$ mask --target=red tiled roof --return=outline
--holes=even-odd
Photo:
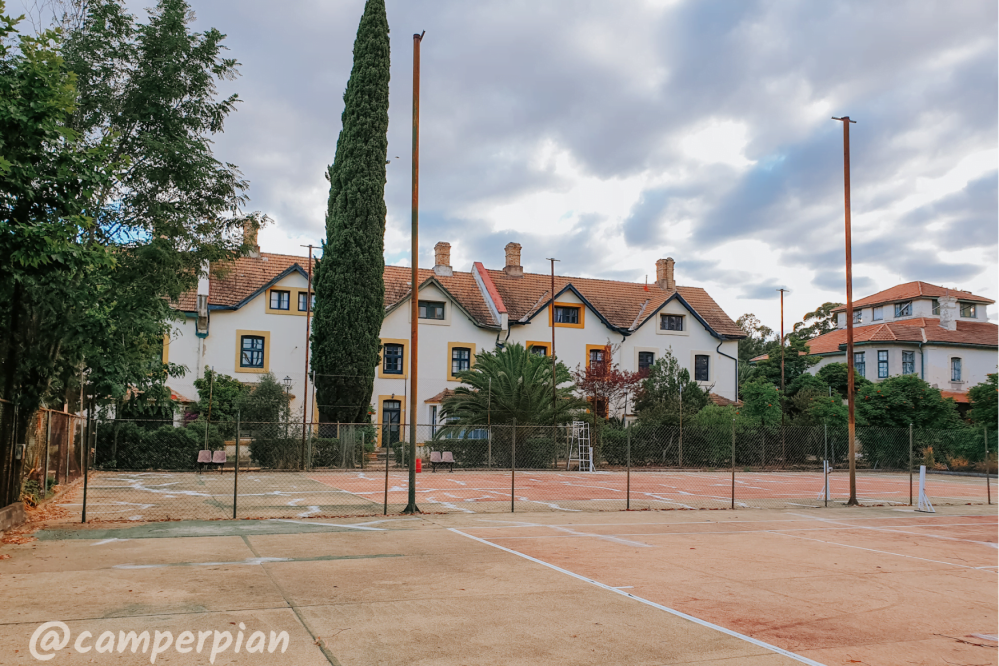
[[[991,304],[996,301],[983,297],[974,295],[969,292],[954,289],[919,281],[914,281],[898,285],[853,302],[853,308],[874,306],[881,304],[914,299],[922,297],[933,298],[949,295],[964,301],[977,302]],[[832,312],[842,312],[846,309],[845,304],[833,309]]]
[[[854,342],[894,341],[907,342],[935,342],[987,346],[999,346],[999,326],[989,322],[979,322],[957,321],[957,330],[952,331],[939,327],[939,319],[916,318],[897,322],[885,323],[854,327]],[[808,342],[810,354],[840,353],[839,345],[846,343],[846,328],[835,330],[812,339]]]
[[[661,289],[658,285],[586,278],[558,276],[554,279],[556,294],[570,284],[613,326],[625,330],[639,328],[674,292]],[[223,267],[210,277],[209,305],[233,308],[294,266],[307,270],[308,258],[262,252],[257,258],[243,257]],[[501,270],[489,270],[482,267],[480,273],[500,312],[507,311],[511,324],[536,314],[550,299],[550,275],[525,273],[522,277],[510,277]],[[438,281],[481,326],[495,327],[500,325],[492,315],[472,272],[454,271],[452,276],[438,276],[430,269],[419,269],[418,274],[421,285],[431,278]],[[702,288],[678,286],[675,290],[717,334],[733,338],[742,338],[746,335]],[[386,265],[384,273],[386,309],[396,305],[410,294],[411,268]],[[192,312],[196,309],[196,292],[184,293],[174,306],[183,311]]]
[[[709,398],[715,405],[723,407],[728,406],[742,406],[742,401],[734,401],[724,397],[712,392],[713,393],[709,393]]]
[[[445,399],[451,397],[456,393],[453,390],[446,388],[444,390],[429,399],[425,400],[425,404],[441,403]]]
[[[970,404],[970,400],[967,392],[950,391],[942,390],[940,391],[942,399],[952,398],[956,403]]]
[[[626,330],[636,328],[647,320],[673,293],[660,288],[657,284],[645,285],[640,283],[562,276],[555,276],[555,293],[559,294],[570,283],[612,326]],[[507,309],[511,322],[525,320],[546,306],[551,297],[551,275],[525,273],[520,277],[511,277],[501,270],[487,270]],[[678,286],[675,291],[719,334],[732,337],[746,337],[744,332],[702,288]]]

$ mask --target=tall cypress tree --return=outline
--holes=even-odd
[[[384,0],[367,0],[355,40],[353,66],[344,97],[345,107],[333,165],[328,170],[330,186],[322,260],[317,263],[314,287],[316,298],[312,335],[312,368],[316,375],[316,401],[322,422],[356,423],[366,420],[379,353],[379,336],[384,314],[384,240],[386,209],[385,196],[390,64],[389,30]]]

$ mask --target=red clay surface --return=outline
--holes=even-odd
[[[483,526],[459,528],[461,532],[626,592],[788,650],[826,665],[854,663],[890,666],[901,664],[996,664],[997,588],[996,545],[997,521],[994,515],[929,515],[898,509],[898,516],[871,518],[853,517],[862,510],[840,508],[827,512],[787,513],[777,519],[745,520],[747,513],[710,514],[713,520],[664,523],[644,518],[650,514],[626,514],[615,524],[600,523],[596,516],[567,516],[561,525],[481,518]]]
[[[517,471],[514,492],[517,510],[552,510],[621,509],[625,506],[628,481],[625,472],[593,472]],[[417,501],[423,510],[456,510],[470,512],[508,510],[511,494],[511,476],[509,471],[439,471],[435,473],[422,472],[417,478]],[[630,483],[631,508],[722,508],[731,506],[732,478],[728,472],[632,472]],[[735,476],[735,507],[822,507],[822,472],[789,472],[755,473],[737,472]],[[857,476],[858,498],[862,504],[909,505],[910,483],[908,474],[862,473]],[[930,475],[927,480],[927,494],[936,505],[986,502],[985,478]],[[374,471],[362,473],[312,473],[309,478],[379,504],[385,499],[385,477]],[[389,505],[406,504],[408,492],[408,478],[405,472],[392,471],[389,476],[388,501]],[[830,473],[829,503],[845,501],[849,496],[849,476],[844,472]],[[918,480],[917,476],[912,484],[913,500],[918,499]],[[992,482],[992,495],[996,495],[996,483]]]

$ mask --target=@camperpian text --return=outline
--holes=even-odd
[[[287,632],[248,630],[243,622],[239,622],[237,630],[184,630],[175,635],[170,631],[105,631],[96,633],[84,630],[73,636],[67,624],[59,621],[52,621],[41,624],[31,635],[28,647],[32,657],[39,661],[48,661],[64,651],[95,656],[106,654],[110,656],[128,653],[147,655],[151,664],[155,662],[160,655],[173,654],[205,655],[213,665],[217,657],[225,653],[256,655],[284,653],[289,646],[289,636]]]

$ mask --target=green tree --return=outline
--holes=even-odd
[[[813,311],[805,314],[802,321],[794,324],[792,335],[804,340],[808,340],[830,332],[836,329],[836,315],[831,311],[843,304],[832,302],[826,302]]]
[[[784,384],[785,388],[799,377],[807,372],[808,368],[819,362],[819,357],[808,355],[808,348],[807,341],[790,335],[786,339],[784,347]],[[756,362],[755,367],[756,371],[753,378],[764,378],[772,383],[777,387],[781,387],[781,346],[779,341],[774,341],[767,345],[766,352],[769,358]]]
[[[270,424],[287,423],[290,415],[289,397],[286,390],[282,387],[273,374],[268,372],[262,375],[257,383],[240,396],[239,405],[241,420],[250,423],[265,423]]]
[[[739,411],[740,415],[744,415],[748,422],[756,426],[771,426],[780,425],[782,413],[780,403],[780,396],[779,392],[772,382],[764,378],[757,378],[747,383],[743,388],[740,396],[743,402],[743,406]]]
[[[969,420],[977,426],[986,428],[990,430],[996,430],[999,422],[999,385],[997,381],[999,374],[991,373],[986,381],[972,387],[969,391],[969,397],[971,404],[971,408],[968,413]]]
[[[848,367],[846,363],[832,363],[824,366],[817,371],[816,376],[832,388],[832,390],[845,398],[847,395],[848,371]],[[872,384],[872,382],[859,374],[855,369],[854,371],[854,389],[855,395],[862,387]]]
[[[194,384],[197,390],[199,399],[195,409],[200,418],[207,419],[210,413],[212,422],[235,422],[245,396],[249,393],[250,388],[239,381],[227,375],[215,372],[206,365],[203,377],[195,380]]]
[[[907,428],[911,422],[916,428],[944,429],[958,429],[965,426],[952,399],[943,399],[940,392],[914,374],[890,377],[877,384],[869,383],[859,390],[856,398],[857,420],[862,425],[880,427]]]
[[[455,393],[443,401],[441,414],[448,424],[442,431],[444,435],[466,429],[470,426],[480,427],[488,424],[510,424],[515,418],[518,425],[534,425],[545,426],[566,424],[577,418],[588,404],[574,395],[575,388],[569,370],[560,362],[556,364],[557,399],[553,400],[551,359],[535,354],[518,343],[495,350],[477,353],[475,366],[459,375],[463,385],[455,389]]]
[[[691,378],[688,370],[682,367],[668,348],[664,355],[656,361],[649,369],[647,377],[643,380],[636,395],[635,408],[638,419],[645,424],[676,425],[680,422],[681,408],[684,420],[691,418],[710,403],[709,391]]]
[[[737,319],[736,323],[745,333],[747,337],[739,341],[738,354],[740,368],[744,365],[749,368],[748,361],[757,356],[767,353],[768,345],[776,338],[773,330],[766,326],[752,313],[747,313]]]
[[[389,32],[384,0],[367,0],[354,43],[354,63],[345,93],[342,123],[333,165],[328,170],[330,189],[326,219],[327,236],[314,278],[316,298],[312,342],[312,368],[316,375],[317,401],[321,422],[359,423],[365,421],[379,355],[379,337],[384,314],[384,239],[386,208],[384,200],[386,169],[390,63]]]

